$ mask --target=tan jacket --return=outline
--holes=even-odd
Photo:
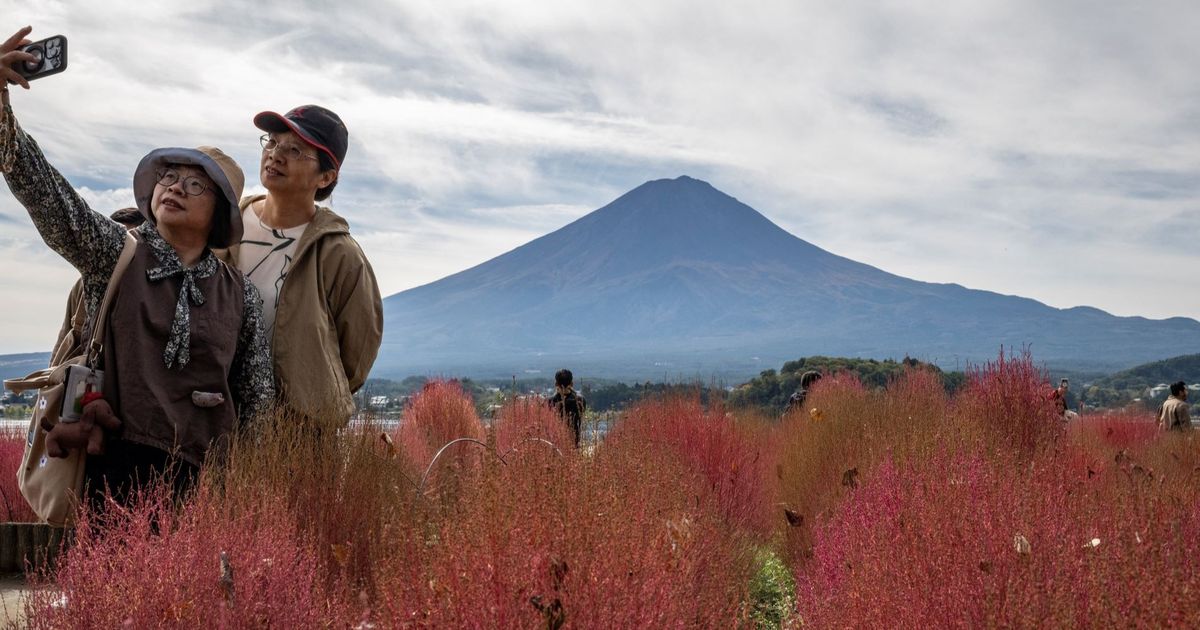
[[[282,404],[313,419],[344,425],[355,408],[352,396],[364,383],[377,355],[382,340],[383,312],[381,297],[373,270],[356,241],[350,236],[348,222],[327,208],[320,207],[299,240],[291,268],[280,290],[273,340],[273,361],[277,391]],[[243,212],[265,195],[243,197],[240,206]],[[235,265],[240,246],[232,246],[222,256]]]
[[[1174,396],[1170,396],[1163,404],[1160,409],[1159,418],[1159,424],[1161,429],[1168,430],[1174,429],[1187,430],[1192,429],[1189,410],[1189,403]]]

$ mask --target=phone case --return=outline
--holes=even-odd
[[[15,65],[16,71],[28,80],[33,80],[59,73],[65,70],[67,66],[67,37],[60,35],[56,35],[22,47],[21,50],[40,55],[41,59],[35,65],[31,62],[22,62]]]

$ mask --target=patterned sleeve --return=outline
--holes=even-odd
[[[274,401],[275,395],[273,371],[268,341],[263,326],[261,299],[257,290],[249,280],[244,280],[244,312],[231,374],[231,389],[239,409],[239,421],[244,425],[258,415],[268,410]]]
[[[114,221],[92,210],[67,181],[46,159],[35,141],[19,127],[9,105],[4,104],[0,121],[0,169],[15,198],[25,207],[44,241],[78,270],[83,278],[89,316],[97,308],[124,244],[125,229]]]

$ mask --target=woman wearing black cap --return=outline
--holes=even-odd
[[[266,133],[261,136],[260,179],[268,194],[247,197],[240,202],[245,232],[240,244],[229,251],[229,257],[258,288],[264,299],[264,321],[271,344],[277,391],[282,405],[324,425],[342,426],[354,410],[352,394],[362,386],[376,357],[382,337],[382,303],[373,270],[356,241],[350,236],[348,223],[328,208],[316,205],[332,194],[347,150],[348,133],[338,114],[317,105],[296,107],[283,115],[266,111],[255,116],[253,124]]]
[[[107,482],[118,500],[124,500],[133,483],[164,469],[174,474],[177,490],[188,486],[213,445],[225,439],[237,425],[265,409],[275,395],[257,291],[238,271],[219,261],[210,249],[226,247],[240,239],[243,225],[237,207],[244,179],[240,168],[218,148],[158,148],[142,158],[132,181],[137,207],[148,220],[132,233],[137,242],[133,257],[119,281],[107,320],[99,366],[104,372],[103,395],[86,398],[85,412],[111,428],[104,454],[92,453],[86,463],[91,492],[102,492]],[[24,205],[46,243],[81,272],[88,320],[95,321],[105,291],[126,243],[126,228],[92,209],[46,160],[36,143],[18,126],[9,103],[8,82],[30,87],[11,67],[30,56],[16,49],[32,29],[26,27],[0,45],[0,78],[3,106],[0,116],[0,169],[15,197]],[[71,424],[59,423],[50,431],[57,443],[71,449],[87,445]]]

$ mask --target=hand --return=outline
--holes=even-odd
[[[12,67],[17,64],[28,61],[36,61],[36,57],[32,54],[16,50],[33,42],[26,37],[32,32],[32,26],[26,26],[18,31],[0,45],[0,80],[4,81],[0,88],[7,96],[7,83],[14,83],[20,85],[26,89],[30,88],[28,81]]]
[[[68,423],[58,422],[48,433],[46,439],[47,454],[51,457],[66,458],[72,449],[88,447],[90,441],[90,433],[92,429],[100,431],[97,427],[84,427],[81,422],[72,422]]]
[[[79,424],[84,425],[88,430],[88,441],[87,445],[89,454],[98,455],[103,453],[104,431],[117,431],[121,426],[121,422],[116,416],[108,402],[101,398],[90,403],[84,407]]]
[[[47,454],[53,457],[66,458],[72,448],[86,448],[89,454],[98,455],[104,452],[104,430],[115,431],[122,425],[107,401],[100,399],[86,405],[79,421],[70,423],[60,422],[49,429],[46,440]]]

